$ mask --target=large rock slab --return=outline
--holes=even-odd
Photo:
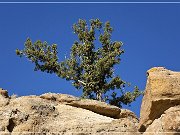
[[[122,110],[118,107],[114,106],[108,104],[104,102],[96,101],[98,100],[85,99],[81,99],[71,95],[63,94],[48,93],[44,93],[46,94],[40,95],[40,99],[41,98],[53,101],[57,101],[59,103],[65,104],[75,107],[77,107],[89,110],[96,113],[106,116],[115,118],[116,116],[117,118],[121,111]]]
[[[107,104],[107,103],[94,100],[88,99],[80,99],[82,100],[73,101],[69,103],[68,104],[68,105],[81,108],[86,109],[99,114],[106,116],[115,118],[120,114],[121,110],[119,107],[114,106]]]
[[[146,88],[142,102],[140,114],[140,116],[139,131],[144,132],[149,125],[156,119],[160,118],[161,116],[164,112],[165,111],[171,107],[175,106],[180,104],[180,72],[176,72],[168,70],[163,67],[156,67],[147,71],[147,77],[148,75],[147,81]]]
[[[77,135],[90,135],[94,134],[99,135],[106,134],[135,135],[139,135],[138,128],[137,129],[138,120],[131,118],[135,116],[130,111],[126,110],[121,113],[121,118],[117,119],[93,112],[91,110],[79,107],[75,107],[72,105],[67,105],[75,101],[76,101],[76,97],[65,95],[53,94],[46,94],[43,96],[24,96],[16,98],[10,99],[9,103],[5,106],[0,107],[0,134],[6,133],[14,135],[31,134],[59,134],[70,135],[68,134]],[[104,103],[96,102],[96,106],[101,106],[101,105],[110,107]],[[51,99],[50,97],[53,95],[54,97]],[[77,101],[82,101],[77,98]],[[89,104],[89,101],[85,102]],[[57,99],[53,101],[52,99]],[[126,114],[124,113],[129,112]],[[114,108],[114,106],[111,107]]]
[[[172,107],[165,111],[164,114],[162,114],[160,118],[154,120],[152,124],[147,128],[145,133],[143,134],[145,135],[149,135],[147,134],[151,133],[151,135],[156,135],[160,134],[167,135],[176,135],[180,134],[180,106],[174,106],[176,107]]]

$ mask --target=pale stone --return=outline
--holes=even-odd
[[[1,88],[0,89],[0,95],[2,95],[2,96],[7,98],[8,96],[8,91]]]
[[[152,135],[157,135],[159,132],[159,134],[168,135],[176,135],[180,134],[180,106],[174,106],[176,107],[172,107],[165,111],[164,114],[162,114],[160,118],[154,120],[152,124],[147,128],[145,133],[144,133],[145,135],[149,133],[152,133]]]
[[[40,98],[41,98],[53,101],[64,102],[68,102],[66,103],[70,102],[80,100],[80,99],[76,97],[71,95],[63,94],[50,93],[46,93],[41,95],[40,94]]]
[[[123,135],[139,135],[139,132],[137,130],[137,125],[138,121],[131,120],[128,116],[130,115],[123,114],[123,118],[116,119],[96,112],[91,111],[94,110],[89,108],[87,109],[73,106],[68,104],[75,101],[80,101],[80,102],[84,101],[77,98],[66,95],[54,94],[52,95],[58,100],[52,100],[52,98],[48,98],[47,93],[46,96],[24,96],[16,98],[10,99],[10,103],[5,106],[0,107],[0,133],[2,134],[11,133],[12,135],[35,134],[59,134],[70,135],[68,134],[77,135],[90,135],[94,134],[98,135],[107,134],[116,135],[114,134]],[[89,103],[91,102],[90,106],[95,108],[94,104],[97,106],[102,106],[101,108],[111,107],[105,103],[98,102],[91,100],[92,101],[87,100],[87,101],[83,103]],[[58,97],[63,97],[63,100],[58,99]],[[117,107],[112,106],[112,108],[112,109]]]
[[[9,98],[5,98],[4,96],[0,95],[0,107],[5,106],[9,103]]]
[[[176,72],[168,70],[163,67],[156,67],[147,71],[148,78],[147,81],[146,88],[142,102],[141,108],[140,115],[139,132],[140,131],[144,132],[149,125],[156,119],[160,117],[166,110],[173,106],[179,105],[180,103],[180,72]]]
[[[73,101],[69,103],[68,104],[68,105],[76,107],[78,107],[92,111],[96,113],[111,117],[117,117],[117,115],[119,115],[121,111],[122,110],[118,107],[107,104],[107,103],[94,100],[88,99],[82,99],[78,101]]]

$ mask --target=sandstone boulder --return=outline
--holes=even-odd
[[[147,128],[145,133],[144,133],[145,135],[151,133],[151,135],[156,135],[160,134],[167,135],[176,135],[180,134],[180,106],[174,106],[176,107],[172,107],[167,110],[162,114],[160,118],[154,120],[152,124]]]
[[[109,104],[109,106],[104,103],[90,101],[88,100],[82,105],[84,108],[81,108],[81,106],[77,107],[67,104],[75,102],[76,98],[67,95],[51,94],[58,100],[53,100],[46,95],[46,97],[41,95],[42,96],[24,96],[16,98],[10,99],[9,104],[0,107],[0,134],[7,133],[11,133],[12,135],[33,134],[62,134],[67,135],[71,134],[74,135],[105,134],[123,134],[130,135],[135,134],[139,135],[139,132],[137,130],[137,126],[138,120],[136,121],[130,119],[129,114],[126,115],[124,110],[123,117],[118,119],[113,118],[97,113],[90,111],[94,109],[85,109],[84,104],[85,106],[89,102],[91,107],[102,106],[101,108],[105,108],[106,106],[111,107]],[[71,101],[69,101],[69,97],[74,99]],[[112,110],[117,107],[112,106]],[[64,97],[62,101],[60,97]],[[82,100],[76,100],[78,101],[82,102]],[[120,111],[117,112],[120,113]]]
[[[104,102],[96,101],[97,100],[85,99],[81,99],[71,95],[63,94],[48,93],[44,93],[46,94],[40,95],[40,98],[45,99],[52,101],[57,101],[59,103],[65,104],[75,107],[77,107],[89,110],[94,112],[100,114],[111,117],[116,118],[114,117],[118,117],[118,115],[119,115],[121,111],[119,107],[113,106],[110,105]]]
[[[160,118],[163,113],[168,109],[171,107],[178,105],[180,105],[180,72],[176,72],[168,70],[163,67],[156,67],[147,71],[147,77],[148,75],[147,81],[146,88],[142,102],[140,114],[140,116],[139,131],[144,132],[149,125],[156,119]]]
[[[73,101],[67,104],[74,107],[77,107],[89,110],[96,113],[107,116],[115,118],[120,114],[121,110],[119,107],[114,106],[107,104],[107,103],[94,100],[88,99],[80,99],[82,100]]]
[[[138,119],[136,115],[134,115],[136,114],[131,111],[126,109],[121,109],[121,113],[116,117],[121,118],[131,118],[139,120]]]

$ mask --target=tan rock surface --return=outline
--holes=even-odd
[[[1,95],[6,98],[8,97],[8,91],[1,88],[0,89],[0,95]]]
[[[59,99],[61,102],[47,98],[40,96],[25,96],[17,98],[10,99],[9,104],[0,107],[0,133],[10,133],[13,135],[17,135],[31,133],[31,134],[38,133],[50,133],[70,135],[73,134],[82,135],[97,134],[118,134],[122,135],[127,134],[129,135],[134,134],[139,134],[137,131],[137,126],[138,120],[133,120],[129,117],[124,116],[124,118],[116,119],[102,115],[80,107],[74,107],[63,103],[71,103],[68,95],[62,95],[57,94],[57,95],[53,94],[56,98],[63,96],[63,101]],[[99,107],[101,104],[99,102]],[[102,104],[104,107],[104,102]],[[65,97],[67,96],[67,100]]]
[[[94,112],[100,114],[111,117],[115,117],[120,114],[121,110],[121,109],[115,106],[110,105],[104,102],[100,102],[95,100],[87,99],[81,99],[71,95],[63,94],[47,93],[46,94],[40,95],[40,99],[41,98],[53,101],[58,101],[56,102],[61,103],[69,105],[75,107],[77,107],[89,110]]]
[[[47,93],[40,95],[40,99],[41,98],[53,101],[57,101],[62,103],[65,102],[66,103],[67,102],[68,103],[74,101],[80,100],[80,99],[76,97],[71,95],[63,94],[50,93]]]
[[[100,114],[111,117],[113,117],[113,118],[120,114],[121,110],[121,109],[115,106],[110,105],[104,102],[100,102],[95,100],[85,99],[80,99],[82,100],[73,101],[69,103],[68,104],[68,105],[81,108],[89,110],[94,112]]]
[[[164,112],[165,111],[171,107],[175,106],[180,104],[180,72],[174,72],[166,69],[162,67],[157,67],[150,69],[147,73],[148,77],[147,81],[146,88],[142,103],[141,108],[140,116],[139,131],[140,131],[144,132],[149,125],[156,119],[160,118],[161,116]]]
[[[7,106],[5,105],[9,104],[9,101],[8,94],[7,90],[2,90],[4,89],[0,88],[0,107]]]
[[[9,101],[9,98],[5,98],[4,96],[0,95],[0,107],[2,107],[8,105]]]
[[[116,117],[119,118],[131,118],[139,120],[138,119],[136,115],[134,115],[136,114],[131,111],[126,109],[121,109],[121,113]]]
[[[154,120],[152,124],[148,127],[145,133],[144,133],[145,135],[151,133],[153,135],[163,134],[164,135],[176,135],[180,134],[180,106],[174,106],[176,107],[172,107],[165,111],[164,114],[162,114],[160,118]]]

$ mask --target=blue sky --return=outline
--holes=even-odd
[[[25,59],[26,58],[21,59],[15,55],[15,48],[23,49],[25,40],[29,37],[34,41],[39,40],[46,41],[50,44],[57,43],[58,45],[59,56],[62,60],[66,55],[68,56],[71,46],[77,38],[72,32],[72,24],[76,22],[80,18],[88,20],[94,18],[98,18],[104,22],[108,20],[110,21],[114,31],[112,38],[114,40],[121,40],[124,44],[123,48],[125,52],[122,56],[121,64],[117,67],[115,72],[120,75],[122,79],[128,82],[131,82],[132,86],[137,85],[141,90],[145,90],[146,80],[146,71],[152,67],[157,66],[163,66],[171,70],[180,71],[180,64],[179,60],[180,56],[180,4],[1,4],[0,5],[0,83],[0,87],[8,90],[10,95],[15,94],[20,96],[25,95],[39,95],[48,92],[71,94],[77,96],[81,96],[81,91],[77,91],[71,84],[72,83],[61,79],[54,75],[40,72],[33,72],[34,65]],[[132,103],[131,107],[123,106],[124,108],[128,108],[133,111],[139,116],[139,113],[142,97],[139,97],[136,102]],[[132,91],[132,87],[127,89]]]

